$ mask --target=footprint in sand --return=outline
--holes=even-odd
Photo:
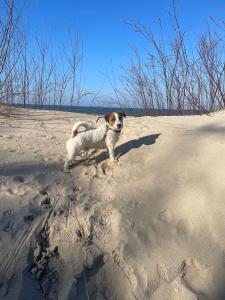
[[[93,245],[88,245],[90,246],[83,247],[82,250],[82,254],[84,265],[86,268],[91,269],[99,267],[103,264],[103,255],[101,251],[96,247]]]
[[[15,196],[14,195],[18,196],[22,196],[26,193],[26,189],[22,186],[17,186],[13,187],[12,185],[12,188],[8,188],[4,191],[7,193],[11,196]]]
[[[182,282],[186,287],[195,292],[195,294],[199,296],[198,300],[199,299],[215,299],[212,294],[214,289],[213,288],[215,277],[212,268],[206,268],[208,267],[202,265],[195,259],[188,259],[188,260],[184,262],[185,267],[185,271],[182,277],[181,276]],[[223,299],[225,298],[220,298]]]
[[[75,259],[71,262],[73,275],[76,278],[80,278],[83,274],[83,263],[82,259],[76,258],[78,259]]]
[[[177,225],[176,228],[177,234],[181,236],[186,235],[190,235],[192,233],[192,229],[193,227],[189,220],[185,219],[181,219]]]
[[[49,197],[44,198],[41,202],[40,205],[45,208],[50,208],[51,206],[51,202]]]
[[[25,223],[29,223],[33,221],[34,220],[34,216],[30,214],[29,215],[25,215],[24,217],[24,221]]]
[[[13,178],[13,182],[18,183],[23,183],[25,181],[24,177],[17,175],[19,176],[14,176]]]
[[[47,192],[45,191],[40,191],[40,194],[44,196],[43,197],[40,202],[39,205],[40,206],[47,209],[51,207],[52,207],[51,202],[51,200]]]
[[[24,151],[23,151],[19,149],[17,149],[16,152],[18,154],[24,154]]]
[[[3,135],[3,138],[12,139],[15,137],[12,135]]]
[[[13,210],[10,209],[5,211],[1,214],[4,216],[9,217],[7,216],[12,216],[13,214]]]
[[[9,233],[14,231],[14,222],[10,220],[11,221],[8,221],[6,225],[2,228],[2,231]]]
[[[7,188],[3,190],[7,193],[7,194],[12,196],[13,194],[14,196],[14,193],[12,189],[11,188]]]
[[[159,216],[159,220],[164,223],[166,224],[170,224],[172,221],[172,216],[170,212],[168,211],[170,210],[166,210],[161,212],[160,211],[158,218]]]
[[[90,195],[88,193],[82,192],[78,194],[77,197],[78,203],[83,203],[83,204],[87,203],[87,205],[90,201]]]

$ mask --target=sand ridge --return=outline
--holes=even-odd
[[[115,164],[109,163],[106,153],[99,151],[93,154],[82,154],[80,163],[73,167],[68,175],[63,172],[63,162],[65,155],[65,142],[75,121],[88,120],[95,122],[95,116],[61,112],[0,108],[5,113],[0,115],[0,249],[1,253],[0,272],[0,299],[153,299],[158,300],[185,299],[224,299],[225,291],[223,280],[224,276],[225,224],[224,191],[225,174],[223,170],[225,139],[225,113],[221,112],[210,116],[153,117],[127,118],[116,152],[119,157],[119,162]]]

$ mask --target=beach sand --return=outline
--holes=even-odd
[[[124,128],[116,149],[119,161],[113,165],[104,150],[81,155],[80,160],[68,173],[63,173],[63,164],[66,153],[65,142],[69,136],[73,124],[77,121],[88,120],[94,123],[97,116],[72,113],[1,107],[0,113],[0,299],[62,299],[131,300],[135,299],[172,300],[192,300],[196,299],[219,300],[225,299],[225,153],[225,112],[216,113],[209,116],[127,117],[124,121]]]

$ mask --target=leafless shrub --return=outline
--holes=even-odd
[[[120,83],[121,87],[119,90],[111,77],[111,82],[115,95],[114,100],[121,106],[139,107],[146,114],[158,114],[163,110],[174,112],[180,114],[184,114],[188,110],[200,113],[208,113],[225,107],[225,74],[224,38],[221,32],[213,32],[209,29],[198,38],[192,52],[190,46],[187,46],[186,33],[182,30],[178,20],[175,5],[173,1],[172,17],[174,25],[172,37],[165,38],[164,29],[159,18],[159,24],[161,31],[161,35],[155,35],[153,31],[142,24],[137,22],[126,22],[134,31],[142,35],[146,40],[148,45],[147,50],[139,49],[132,49],[133,53],[133,58],[128,66],[123,73]],[[120,97],[120,102],[116,101]]]
[[[0,2],[1,15],[0,20],[0,103],[5,101],[10,97],[13,92],[13,81],[14,79],[12,75],[13,70],[17,62],[17,58],[15,55],[14,51],[16,43],[16,39],[17,27],[20,14],[15,15],[15,6],[13,0],[9,0]]]
[[[72,105],[78,105],[82,97],[86,95],[82,81],[82,62],[83,56],[77,34],[73,34],[69,30],[69,44],[65,47],[52,45],[50,38],[44,39],[37,35],[34,40],[30,40],[29,29],[29,24],[26,28],[22,28],[19,23],[19,19],[22,13],[22,9],[15,15],[15,5],[14,0],[0,1],[1,8],[4,9],[4,13],[0,17],[0,103],[6,103],[8,104],[19,103],[24,105],[32,104],[38,108],[46,104],[49,105],[60,106],[68,102]]]

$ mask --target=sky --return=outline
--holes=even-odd
[[[82,43],[84,57],[83,66],[83,75],[86,87],[91,90],[105,94],[111,93],[109,82],[104,74],[110,74],[112,62],[117,79],[123,68],[128,64],[132,54],[131,47],[136,47],[140,48],[146,46],[144,39],[132,30],[124,21],[138,21],[152,29],[156,34],[159,34],[158,17],[162,20],[163,25],[168,35],[172,34],[172,23],[170,15],[172,4],[172,0],[159,0],[155,1],[147,0],[116,0],[112,1],[94,0],[67,0],[63,1],[45,0],[31,0],[29,6],[26,10],[23,20],[29,19],[30,32],[50,35],[53,44],[59,44],[63,42],[68,28],[78,32]],[[176,0],[177,12],[181,23],[184,30],[188,32],[188,36],[191,43],[206,27],[207,22],[211,16],[218,21],[224,18],[225,8],[225,0]]]

